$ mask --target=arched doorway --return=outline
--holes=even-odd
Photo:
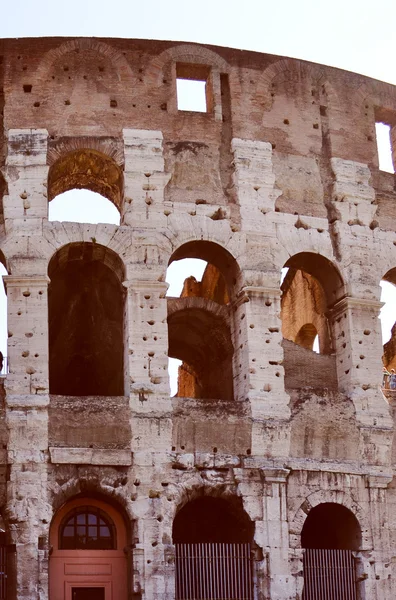
[[[304,569],[304,600],[333,600],[339,598],[345,600],[358,600],[357,592],[356,571],[353,552],[359,550],[361,543],[361,530],[357,519],[349,509],[337,503],[322,503],[311,510],[305,522],[301,535],[302,548],[305,548],[303,563]]]
[[[128,570],[126,549],[127,545],[127,538],[124,520],[118,511],[112,506],[102,501],[92,498],[82,497],[69,502],[58,511],[51,525],[50,542],[52,549],[50,560],[50,600],[128,600]]]
[[[122,396],[125,392],[125,375],[124,344],[126,337],[125,301],[126,291],[122,284],[124,280],[124,266],[120,258],[110,249],[96,243],[80,242],[69,244],[60,248],[50,261],[48,271],[51,280],[48,295],[49,333],[49,385],[51,394],[71,396]]]
[[[227,499],[216,497],[202,496],[188,503],[177,513],[173,527],[173,539],[176,549],[176,600],[236,600],[240,599],[251,600],[253,596],[251,551],[254,529],[254,525],[243,509],[241,499],[236,497]]]

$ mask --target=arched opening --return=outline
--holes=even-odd
[[[116,206],[106,198],[95,192],[83,189],[73,189],[60,194],[53,199],[49,204],[48,220],[51,221],[87,223],[95,224],[102,223],[120,225],[120,215]]]
[[[173,254],[169,263],[167,279],[171,284],[170,289],[172,294],[177,294],[177,298],[168,296],[168,308],[169,358],[178,360],[178,383],[170,382],[177,396],[182,397],[231,400],[234,396],[234,388],[235,334],[233,321],[234,317],[230,308],[231,301],[235,296],[240,278],[239,270],[234,259],[226,250],[211,242],[197,242],[193,241],[184,245]],[[172,282],[178,278],[182,280],[176,288]]]
[[[48,176],[48,200],[51,201],[60,194],[74,189],[81,190],[81,189],[90,190],[97,193],[111,201],[118,209],[121,213],[123,197],[123,178],[121,169],[112,158],[96,150],[85,148],[70,152],[65,155],[60,157],[50,168]]]
[[[297,334],[295,339],[295,343],[309,350],[313,350],[315,341],[318,335],[316,327],[312,323],[308,323],[303,325]]]
[[[304,600],[329,600],[333,598],[348,598],[356,600],[356,570],[352,552],[360,549],[362,541],[361,528],[354,514],[348,508],[336,503],[322,503],[311,509],[305,522],[301,535],[301,545],[305,549],[303,562],[304,568]]]
[[[388,271],[381,282],[381,302],[385,302],[380,312],[383,346],[383,355],[382,357],[384,370],[383,373],[383,388],[396,391],[396,313],[395,309],[396,297],[396,268]]]
[[[127,530],[123,516],[116,507],[96,498],[90,497],[78,497],[64,505],[56,514],[51,525],[50,534],[50,544],[52,548],[49,567],[50,600],[125,600],[129,597],[128,592],[130,588],[128,568],[128,556],[126,550],[128,546]]]
[[[329,260],[319,254],[309,253],[299,253],[287,261],[282,272],[284,276],[281,285],[282,294],[281,303],[281,312],[284,354],[285,380],[286,387],[293,388],[311,387],[337,389],[337,380],[335,356],[335,338],[330,310],[342,296],[344,287],[340,273]]]
[[[212,598],[223,598],[224,600],[242,598],[249,600],[253,598],[251,548],[254,532],[254,525],[243,509],[241,499],[236,497],[224,499],[219,497],[201,496],[189,502],[180,509],[175,518],[173,526],[173,541],[176,547],[176,600],[206,600]]]
[[[49,313],[49,379],[50,393],[71,396],[123,396],[125,389],[124,356],[124,339],[126,335],[125,310],[124,267],[121,260],[112,250],[95,243],[73,243],[61,248],[51,259],[48,270],[50,280],[48,301]]]

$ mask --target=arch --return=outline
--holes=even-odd
[[[124,280],[124,266],[120,258],[113,251],[98,244],[84,242],[71,244],[61,248],[52,258],[48,267],[48,273],[51,281],[48,293],[49,337],[49,369],[50,393],[74,396],[100,395],[121,396],[125,392],[124,353],[126,326],[124,315],[124,308],[126,292],[122,284]]]
[[[294,547],[301,547],[301,535],[306,520],[311,510],[317,506],[324,503],[334,503],[342,506],[354,514],[359,524],[364,521],[364,515],[361,507],[350,495],[343,491],[333,490],[323,491],[325,490],[318,490],[305,498],[290,521],[290,532],[295,538],[295,542],[291,545]],[[369,533],[367,529],[362,529],[362,547],[366,548],[370,546],[368,537]]]
[[[173,525],[173,543],[202,543],[209,542],[232,543],[251,543],[253,539],[254,525],[244,510],[241,498],[232,494],[226,498],[222,497],[216,497],[202,494],[189,501],[180,508],[176,514]]]
[[[196,598],[222,598],[226,599],[242,598],[253,599],[253,587],[251,561],[251,544],[253,540],[254,526],[242,506],[242,499],[234,495],[227,498],[201,495],[183,506],[177,513],[173,525],[172,536],[176,549],[175,565],[176,577],[176,600],[192,600]]]
[[[153,85],[159,85],[161,81],[160,77],[165,66],[171,61],[176,62],[207,65],[215,68],[224,73],[228,73],[229,67],[227,61],[211,50],[205,47],[198,45],[182,43],[167,49],[153,59],[147,69],[147,80]]]
[[[88,495],[81,495],[70,500],[57,511],[52,520],[50,528],[50,545],[52,549],[49,564],[49,579],[50,599],[61,597],[70,600],[76,596],[72,593],[88,587],[93,588],[101,588],[104,595],[112,591],[111,597],[126,600],[130,589],[130,569],[128,563],[128,530],[122,513],[113,505],[100,498]],[[101,521],[114,527],[112,548],[98,545],[80,543],[83,538],[82,529],[94,538],[93,525],[88,522],[80,524],[76,521],[75,528],[76,535],[82,535],[77,541],[77,549],[71,544],[62,545],[62,529],[75,515],[77,519],[79,514],[84,519],[89,515],[98,516],[99,520],[98,532],[102,528]]]
[[[321,254],[312,252],[299,252],[288,259],[284,266],[288,268],[303,270],[317,279],[325,291],[327,302],[329,308],[344,295],[344,282],[338,269],[333,262]]]
[[[131,69],[128,62],[123,54],[118,50],[102,41],[92,38],[78,38],[64,42],[55,48],[48,51],[44,56],[37,70],[37,77],[39,81],[44,81],[53,64],[60,58],[71,52],[77,52],[85,50],[91,50],[110,60],[114,66],[117,73],[119,74],[120,80],[126,84],[132,84],[135,80]]]
[[[315,339],[318,334],[316,327],[311,323],[307,323],[301,327],[296,337],[295,342],[299,345],[312,351]]]
[[[300,60],[287,58],[276,59],[267,67],[262,72],[257,85],[256,93],[266,99],[267,109],[271,106],[272,102],[271,93],[271,86],[274,80],[281,77],[285,80],[290,81],[298,81],[309,78],[310,81],[314,81],[314,85],[318,85],[323,76],[323,72],[318,65],[311,64]]]
[[[229,325],[220,314],[200,307],[183,305],[179,310],[173,310],[168,317],[169,345],[169,357],[181,359],[193,372],[186,371],[179,379],[179,390],[178,395],[211,399],[218,399],[233,400],[233,382],[232,367],[233,347]]]
[[[168,263],[187,258],[195,258],[203,260],[208,263],[201,285],[186,279],[181,299],[177,303],[177,310],[173,309],[168,315],[169,356],[184,361],[179,370],[179,396],[212,399],[232,400],[234,396],[234,365],[236,358],[233,348],[240,348],[236,337],[235,314],[224,307],[225,302],[234,301],[241,286],[240,269],[234,257],[224,248],[213,242],[202,240],[191,240],[175,250]]]
[[[341,504],[328,502],[319,504],[311,509],[305,521],[301,534],[301,544],[302,548],[321,549],[354,550],[356,551],[360,549],[362,541],[361,529],[358,521],[352,511]]]
[[[108,550],[112,550],[117,548],[117,531],[113,521],[109,515],[101,509],[91,504],[80,505],[72,509],[65,515],[60,524],[58,535],[58,548],[62,550],[83,550],[87,549]]]
[[[229,298],[235,297],[235,287],[240,280],[241,276],[240,269],[236,260],[232,254],[223,246],[215,242],[202,239],[194,239],[179,246],[173,253],[168,264],[170,264],[174,261],[186,258],[197,258],[205,261],[209,264],[214,265],[225,279],[227,285]]]
[[[123,199],[123,176],[119,167],[113,159],[99,151],[88,148],[81,148],[70,152],[62,156],[50,167],[48,175],[48,198],[50,202],[55,196],[72,189],[87,189],[100,194],[112,202],[120,212]]]

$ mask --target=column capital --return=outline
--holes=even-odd
[[[13,287],[18,287],[16,288],[25,287],[36,287],[47,286],[50,282],[50,278],[46,275],[19,276],[17,275],[4,275],[3,279],[6,289]]]
[[[393,479],[393,475],[389,474],[378,474],[374,475],[366,475],[366,488],[379,488],[386,489]]]
[[[332,307],[329,312],[333,317],[336,316],[342,312],[347,310],[356,308],[364,310],[379,311],[385,303],[375,300],[361,298],[357,298],[346,296],[337,302]]]
[[[129,280],[124,281],[122,285],[126,288],[129,289],[138,291],[151,290],[158,292],[163,292],[164,296],[169,286],[167,282],[162,281],[144,280]]]
[[[286,483],[289,475],[292,470],[287,468],[268,467],[264,467],[260,469],[264,477],[265,483]]]

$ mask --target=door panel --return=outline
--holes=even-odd
[[[105,587],[72,587],[72,600],[105,600]]]

